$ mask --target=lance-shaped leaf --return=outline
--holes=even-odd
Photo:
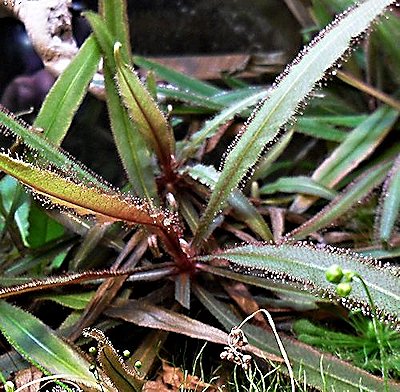
[[[111,1],[105,0],[101,0],[98,2],[99,6],[99,13],[103,17],[108,29],[116,41],[121,42],[122,46],[121,53],[124,62],[131,64],[132,53],[131,52],[130,37],[127,7],[127,0],[115,0]]]
[[[55,145],[60,145],[66,134],[70,126],[74,114],[82,101],[88,86],[99,64],[100,58],[100,52],[96,41],[92,35],[85,42],[74,59],[56,81],[47,96],[34,123],[34,127],[43,128],[45,137],[52,141]]]
[[[398,117],[398,112],[388,107],[382,107],[372,114],[349,134],[345,140],[324,161],[313,174],[311,179],[328,188],[332,188],[340,182],[349,173],[371,154],[382,141],[395,123]],[[302,195],[297,197],[290,208],[291,210],[299,213],[303,212],[310,207],[317,197],[304,196]]]
[[[128,65],[123,62],[119,52],[121,45],[118,41],[114,46],[114,54],[116,66],[116,76],[120,94],[131,118],[135,123],[147,142],[155,152],[161,164],[166,168],[170,168],[171,164],[171,157],[175,152],[175,142],[172,130],[165,117],[145,87],[141,82],[136,74]]]
[[[301,385],[304,383],[315,386],[319,390],[325,390],[328,384],[332,391],[339,391],[356,392],[363,391],[374,392],[382,388],[383,380],[370,374],[326,353],[323,354],[318,351],[283,334],[279,335],[291,363],[295,376]],[[197,297],[210,312],[224,327],[228,332],[234,326],[238,326],[241,321],[232,311],[230,307],[218,300],[212,295],[198,285],[194,287],[194,292]],[[272,332],[250,325],[244,325],[243,330],[250,343],[268,352],[277,355],[281,355]],[[400,391],[400,385],[397,383],[390,383],[390,391]]]
[[[337,17],[333,23],[322,31],[299,55],[276,82],[268,97],[252,117],[246,129],[235,143],[225,161],[223,170],[212,194],[205,212],[201,219],[194,241],[195,244],[199,244],[216,214],[228,197],[231,191],[236,187],[258,160],[261,153],[268,143],[272,143],[276,140],[280,128],[294,116],[300,104],[305,101],[314,88],[317,82],[322,79],[325,73],[341,59],[356,38],[367,29],[374,19],[380,15],[394,1],[390,0],[367,0]]]
[[[383,195],[380,208],[377,217],[379,233],[379,238],[386,244],[390,241],[397,217],[398,217],[400,205],[400,154],[395,161],[384,184],[382,195]]]
[[[106,99],[111,125],[113,135],[118,152],[125,170],[136,194],[148,200],[153,200],[157,205],[158,199],[150,152],[147,148],[144,140],[137,128],[130,120],[127,112],[120,100],[115,82],[113,79],[116,71],[116,67],[113,54],[113,45],[115,41],[106,24],[99,15],[89,12],[84,14],[91,25],[102,52],[105,60],[104,75],[104,80],[106,91]]]
[[[111,192],[107,193],[95,186],[90,187],[80,182],[73,178],[65,178],[49,170],[36,167],[20,160],[11,158],[6,154],[0,153],[0,169],[16,178],[25,185],[31,189],[34,193],[49,199],[53,203],[60,206],[72,209],[82,215],[93,215],[101,220],[110,221],[124,221],[128,223],[136,223],[156,227],[163,228],[167,216],[160,210],[153,209],[147,202],[138,200],[124,195],[117,192]],[[170,221],[166,223],[172,223],[174,218],[169,215]]]
[[[354,282],[352,292],[344,299],[336,295],[333,290],[334,286],[325,279],[325,270],[335,263],[341,265],[344,269],[354,271],[363,277],[377,306],[380,318],[400,326],[400,312],[398,304],[400,297],[400,273],[387,265],[383,266],[378,262],[372,259],[365,258],[355,253],[347,252],[331,247],[319,248],[303,243],[297,243],[292,245],[287,244],[277,245],[248,245],[232,248],[213,255],[199,257],[198,260],[209,261],[215,259],[229,260],[234,268],[242,269],[244,273],[255,274],[261,278],[264,270],[266,279],[281,280],[295,283],[305,291],[311,291],[320,296],[328,296],[332,299],[335,299],[346,307],[352,309],[360,309],[369,311],[369,300],[362,285]]]
[[[106,314],[111,317],[117,318],[140,326],[158,329],[178,333],[197,339],[202,339],[219,344],[227,344],[228,338],[228,334],[221,330],[189,317],[170,310],[141,301],[133,300],[129,300],[119,305],[115,305],[110,307],[106,310]],[[252,352],[261,357],[265,355],[262,351],[253,346],[247,346],[246,351]]]
[[[181,155],[185,158],[191,157],[198,149],[203,142],[214,135],[216,133],[220,126],[226,123],[236,115],[240,114],[252,106],[256,105],[260,100],[265,99],[268,93],[267,91],[258,91],[250,96],[233,103],[222,111],[212,119],[206,122],[203,128],[194,134],[189,141],[185,142]]]
[[[297,240],[305,238],[310,234],[322,228],[326,227],[351,209],[356,204],[370,193],[371,191],[382,183],[390,167],[390,163],[386,162],[376,165],[364,172],[351,183],[326,206],[318,213],[310,218],[310,219],[286,235],[285,238],[288,241]]]
[[[302,176],[295,177],[282,177],[273,183],[264,185],[259,191],[261,195],[266,194],[270,194],[278,192],[291,193],[301,193],[309,195],[313,195],[327,199],[331,200],[336,196],[336,192],[325,187],[308,177]]]
[[[97,390],[101,390],[100,386],[89,369],[90,363],[77,352],[78,351],[62,340],[47,326],[35,317],[27,312],[4,301],[0,301],[0,330],[12,346],[26,359],[41,370],[46,374],[63,374],[65,379],[74,381],[81,382]]]
[[[339,142],[343,142],[348,135],[348,132],[337,128],[338,127],[349,127],[353,128],[358,126],[362,121],[366,119],[366,115],[328,116],[322,115],[324,116],[305,116],[298,119],[295,125],[295,131],[317,138]]]

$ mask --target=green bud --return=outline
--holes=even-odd
[[[343,275],[343,271],[341,267],[339,265],[336,264],[332,265],[326,270],[325,275],[327,280],[331,283],[337,284],[338,282],[339,284],[342,279]]]
[[[348,282],[342,282],[337,285],[336,290],[337,294],[342,297],[347,297],[350,293],[352,289],[352,287],[350,283]]]
[[[124,358],[129,358],[131,356],[131,352],[128,350],[124,350],[123,353],[122,352]]]

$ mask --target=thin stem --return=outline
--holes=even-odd
[[[364,279],[360,275],[356,273],[355,276],[361,283],[366,293],[371,310],[372,316],[372,321],[374,330],[379,348],[380,359],[381,365],[381,370],[384,381],[385,392],[389,391],[388,386],[387,373],[385,361],[385,351],[383,346],[382,329],[381,324],[378,324],[378,317],[373,299],[371,295],[368,287]]]
[[[288,357],[285,349],[276,329],[275,324],[271,315],[267,310],[263,309],[259,309],[254,312],[244,319],[237,328],[241,329],[245,323],[246,323],[251,319],[258,313],[263,313],[267,318],[270,326],[272,330],[281,353],[288,370],[289,375],[291,383],[291,388],[292,392],[295,392],[294,376],[292,368]]]
[[[366,83],[349,74],[342,71],[337,71],[337,76],[344,82],[374,97],[392,107],[395,109],[400,111],[400,101],[397,100],[382,92],[378,90]]]

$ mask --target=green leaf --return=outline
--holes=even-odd
[[[383,140],[392,128],[398,117],[398,112],[388,107],[382,107],[376,111],[351,132],[347,137],[324,161],[313,174],[311,179],[328,188],[332,188],[336,185],[372,153]],[[293,203],[290,209],[295,212],[300,213],[308,209],[317,198],[315,197],[298,196]]]
[[[165,170],[171,171],[171,158],[175,153],[175,141],[172,129],[168,123],[164,115],[160,110],[148,91],[131,68],[127,64],[123,63],[119,53],[121,45],[118,41],[114,46],[114,55],[116,66],[116,76],[120,94],[131,118],[134,122],[148,144],[156,154],[161,164]]]
[[[341,129],[337,129],[337,127],[351,127],[353,128],[359,126],[361,122],[368,117],[364,115],[349,115],[341,116],[343,115],[331,116],[324,115],[322,116],[306,116],[298,118],[295,124],[295,131],[317,138],[338,142],[342,142],[346,139],[348,132]]]
[[[105,58],[105,66],[104,71],[105,77],[106,99],[113,135],[122,163],[135,192],[140,196],[149,200],[153,200],[155,204],[158,204],[158,198],[151,160],[151,156],[141,135],[137,128],[130,119],[120,99],[114,79],[116,68],[113,52],[113,46],[115,41],[108,29],[104,21],[96,14],[88,11],[85,15],[91,26]]]
[[[374,392],[382,388],[383,380],[376,377],[326,353],[323,354],[318,351],[283,334],[279,334],[281,340],[291,363],[295,375],[298,380],[300,385],[304,383],[315,386],[318,390],[326,390],[327,385],[333,391],[339,391],[356,392],[363,391]],[[211,294],[197,284],[194,288],[194,293],[203,304],[209,311],[224,327],[229,332],[233,326],[238,326],[241,321],[232,311],[230,307],[216,299]],[[280,355],[280,351],[276,343],[274,335],[269,331],[250,325],[244,325],[243,330],[250,343],[271,354]],[[391,383],[390,386],[393,392],[400,390],[399,384]]]
[[[380,209],[377,216],[380,240],[387,244],[390,240],[399,213],[400,205],[400,154],[395,161],[384,184],[382,195],[383,195],[383,199],[380,204]]]
[[[243,221],[256,233],[264,240],[273,240],[273,236],[269,227],[262,216],[241,191],[235,189],[228,198],[228,202],[238,215],[239,219]],[[213,189],[218,179],[219,174],[213,167],[201,165],[200,164],[188,169],[190,176]]]
[[[15,261],[5,269],[4,274],[8,276],[20,276],[23,274],[32,275],[32,273],[36,275],[37,271],[51,271],[60,267],[56,264],[62,263],[70,250],[73,244],[71,241],[58,241],[50,244],[34,252],[29,253]]]
[[[265,185],[259,189],[260,195],[266,194],[270,194],[278,192],[291,193],[299,193],[321,197],[326,199],[331,200],[336,196],[337,192],[331,190],[321,185],[317,182],[308,177],[302,176],[298,176],[296,177],[282,177],[273,183]]]
[[[395,14],[388,16],[382,23],[377,26],[377,30],[373,37],[375,43],[380,50],[384,51],[385,59],[388,63],[392,71],[390,76],[394,77],[397,82],[400,82],[400,49],[398,44],[400,37],[400,22],[398,16]]]
[[[83,310],[88,304],[95,293],[93,290],[89,292],[78,293],[68,294],[49,294],[37,297],[39,301],[40,300],[49,300],[57,303],[63,306],[76,310]]]
[[[267,96],[268,92],[264,91],[261,92],[257,91],[256,93],[242,100],[233,103],[225,109],[223,110],[211,120],[207,121],[202,129],[197,132],[191,137],[189,141],[185,141],[185,144],[181,153],[182,157],[187,158],[193,156],[197,151],[201,144],[216,133],[220,126],[224,124],[234,117],[235,115],[240,114],[252,106],[256,105],[259,101]]]
[[[114,38],[115,41],[121,42],[122,46],[121,53],[123,61],[128,64],[131,64],[132,55],[130,41],[129,24],[127,10],[127,4],[126,0],[115,0],[111,1],[105,0],[99,0],[99,11],[103,18],[108,29]]]
[[[217,260],[227,260],[232,263],[233,268],[242,269],[244,273],[252,274],[261,277],[264,272],[265,279],[294,282],[305,291],[311,291],[320,296],[324,296],[329,294],[329,298],[334,299],[349,309],[369,309],[369,300],[362,285],[352,282],[353,289],[349,296],[344,299],[337,296],[334,291],[334,286],[325,279],[325,270],[335,263],[347,270],[354,271],[364,278],[380,314],[381,318],[396,325],[400,325],[400,311],[398,305],[400,298],[400,279],[389,265],[381,266],[378,262],[368,258],[364,258],[357,254],[343,251],[332,247],[319,248],[303,243],[296,244],[266,245],[246,245],[225,250],[213,255],[198,257],[198,260],[206,261]]]
[[[341,15],[328,27],[323,30],[312,42],[307,49],[302,51],[299,55],[278,80],[271,90],[267,99],[255,113],[245,131],[235,143],[225,160],[223,170],[199,225],[199,229],[194,238],[194,244],[199,244],[216,214],[228,197],[231,191],[235,188],[257,161],[261,153],[267,144],[275,141],[282,126],[293,118],[301,103],[305,101],[316,85],[328,70],[337,63],[348,50],[354,39],[366,30],[373,21],[377,17],[391,4],[392,0],[368,0],[360,4],[346,13]]]
[[[10,220],[14,220],[19,231],[22,240],[25,246],[29,246],[29,239],[30,227],[29,216],[31,208],[31,202],[29,196],[24,193],[16,180],[11,177],[7,176],[0,180],[1,189],[0,194],[0,199],[7,216],[5,216],[6,223],[9,224]]]
[[[89,84],[99,64],[100,58],[100,53],[96,42],[93,36],[90,36],[85,42],[77,54],[62,74],[58,78],[48,94],[34,123],[34,127],[40,128],[44,128],[44,136],[58,146],[60,145],[66,134],[69,128],[75,113],[83,99]]]
[[[189,113],[191,109],[197,109],[202,108],[206,113],[210,111],[212,112],[220,110],[224,108],[223,104],[218,102],[214,99],[206,96],[202,96],[192,92],[184,90],[181,90],[171,86],[161,86],[163,85],[157,87],[157,93],[168,100],[179,101],[188,104],[192,106],[192,108],[188,108]],[[174,107],[174,114],[176,110]]]
[[[90,363],[85,359],[71,346],[56,336],[53,330],[52,330],[39,320],[30,314],[17,307],[11,305],[4,301],[0,301],[0,330],[12,346],[24,357],[29,361],[47,374],[60,374],[67,375],[63,378],[81,382],[100,391],[100,387],[90,371],[89,370]]]
[[[45,213],[34,204],[30,208],[29,219],[30,227],[28,240],[30,247],[34,248],[38,248],[48,242],[56,239],[60,237],[64,234],[64,227],[54,220]]]
[[[381,184],[384,180],[390,167],[390,163],[386,162],[376,165],[361,174],[352,182],[326,206],[317,214],[313,216],[307,221],[297,228],[285,235],[286,240],[297,240],[305,238],[308,235],[321,229],[322,228],[326,227],[351,209],[356,204],[370,193],[375,188]]]
[[[162,79],[183,90],[186,90],[200,96],[211,97],[216,94],[220,93],[222,90],[208,83],[204,82],[183,74],[179,72],[150,60],[144,58],[140,56],[134,56],[133,60],[135,64],[141,67],[152,70]]]

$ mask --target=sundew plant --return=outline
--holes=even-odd
[[[278,315],[272,331],[259,312],[254,323],[244,325],[239,357],[231,357],[247,371],[251,359],[267,372],[266,359],[291,377],[292,387],[337,391],[400,390],[395,368],[399,363],[394,343],[400,324],[400,272],[395,260],[399,253],[398,215],[400,204],[400,145],[395,137],[400,106],[397,96],[400,55],[398,43],[400,32],[397,4],[389,0],[368,0],[361,2],[318,0],[310,8],[319,32],[276,79],[270,88],[252,87],[235,78],[228,78],[226,89],[192,78],[131,53],[125,0],[99,1],[99,13],[83,13],[93,31],[49,92],[33,124],[29,126],[3,106],[0,113],[1,132],[14,144],[0,152],[1,188],[0,240],[10,251],[2,252],[0,286],[0,331],[15,350],[50,379],[69,381],[86,391],[142,391],[169,331],[227,346],[231,328],[262,307],[284,310],[287,324],[308,316],[332,328],[357,310],[372,325],[369,336],[378,348],[367,359],[377,364],[363,369],[359,362],[322,352],[296,339],[296,332],[281,328]],[[85,94],[94,90],[106,102],[112,135],[127,181],[120,189],[108,183],[60,148]],[[142,332],[129,360],[124,361],[106,336],[112,326]],[[35,308],[26,309],[27,298],[40,306],[46,300],[62,306],[64,318],[56,330],[34,316]],[[223,145],[233,124],[243,124],[221,158],[214,146]],[[97,341],[97,358],[83,354],[79,347],[90,339]],[[324,155],[311,154],[306,166],[300,139]],[[5,383],[11,362],[3,355],[0,365]],[[332,265],[340,267],[340,279],[324,277]],[[134,70],[139,67],[149,72],[143,80]],[[194,129],[188,125],[195,117],[199,125]],[[153,329],[143,338],[145,328]]]

